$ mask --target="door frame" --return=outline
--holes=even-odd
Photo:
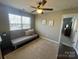
[[[73,13],[75,14],[72,13],[70,14],[66,14],[62,15],[61,22],[60,30],[59,39],[59,44],[61,40],[61,35],[63,24],[63,22],[64,18],[73,17],[77,16],[77,13]]]

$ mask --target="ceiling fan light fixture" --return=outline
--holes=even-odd
[[[37,9],[37,13],[41,14],[43,11],[42,9]]]

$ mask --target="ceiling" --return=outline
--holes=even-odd
[[[51,8],[55,9],[53,10],[56,11],[66,9],[73,8],[77,7],[78,1],[79,0],[47,0],[47,2],[45,6],[43,7]],[[39,0],[15,0],[17,1],[13,0],[0,0],[0,3],[4,3],[3,4],[11,6],[19,9],[23,9],[28,12],[31,13],[31,11],[35,10],[29,6],[33,5],[31,6],[37,6],[37,3],[35,3]]]

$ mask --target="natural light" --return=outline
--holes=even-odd
[[[31,18],[29,17],[17,15],[13,14],[9,14],[9,24],[11,32],[12,30],[16,30],[27,29],[31,28]]]

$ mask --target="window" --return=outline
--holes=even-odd
[[[24,17],[23,15],[22,20],[22,25],[23,29],[30,28],[31,28],[31,21],[30,23],[31,19],[28,17]]]
[[[10,30],[17,30],[21,29],[21,16],[17,15],[9,14],[9,18]]]
[[[9,24],[11,32],[12,30],[16,30],[27,29],[31,28],[31,21],[30,17],[21,16],[19,15],[9,14],[9,22],[10,26]]]

